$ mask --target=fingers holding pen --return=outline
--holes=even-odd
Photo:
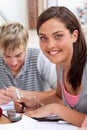
[[[16,92],[15,91],[15,87],[9,87],[11,86],[7,87],[4,86],[1,90],[0,88],[0,104],[3,104],[1,105],[8,103],[10,101],[17,99]]]
[[[7,89],[7,90],[10,94],[10,95],[13,99],[14,100],[18,99],[17,98],[16,87],[13,86],[9,86]]]
[[[17,99],[17,102],[20,103],[21,107],[23,102],[26,108],[29,107],[29,100],[22,97],[21,99]]]
[[[7,89],[1,89],[2,94],[7,96],[11,98],[12,99],[15,97],[14,94],[13,90],[10,90],[8,86],[8,89],[6,86],[5,88]]]
[[[9,96],[9,94],[6,90],[2,89],[0,89],[0,105],[3,105],[7,103],[13,99],[11,98],[13,97]]]

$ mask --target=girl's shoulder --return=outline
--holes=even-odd
[[[84,67],[84,72],[87,72],[87,60]]]
[[[87,81],[87,60],[86,63],[84,67],[83,73],[83,77],[82,75],[83,79],[86,79]]]

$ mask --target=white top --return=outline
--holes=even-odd
[[[56,65],[52,63],[46,58],[42,52],[40,52],[38,57],[37,66],[39,72],[42,77],[44,77],[45,80],[49,83],[51,88],[55,89],[57,86],[57,78],[56,69]]]

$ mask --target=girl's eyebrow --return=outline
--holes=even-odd
[[[44,35],[46,34],[40,33],[38,34],[40,35]]]
[[[52,34],[55,35],[55,34],[63,32],[64,31],[57,31]]]
[[[61,32],[63,33],[63,31],[57,31],[52,34],[54,35]],[[39,35],[46,35],[43,33],[39,33]]]

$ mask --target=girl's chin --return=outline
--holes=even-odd
[[[51,62],[55,64],[57,64],[57,61],[53,59],[49,59],[50,61]]]

